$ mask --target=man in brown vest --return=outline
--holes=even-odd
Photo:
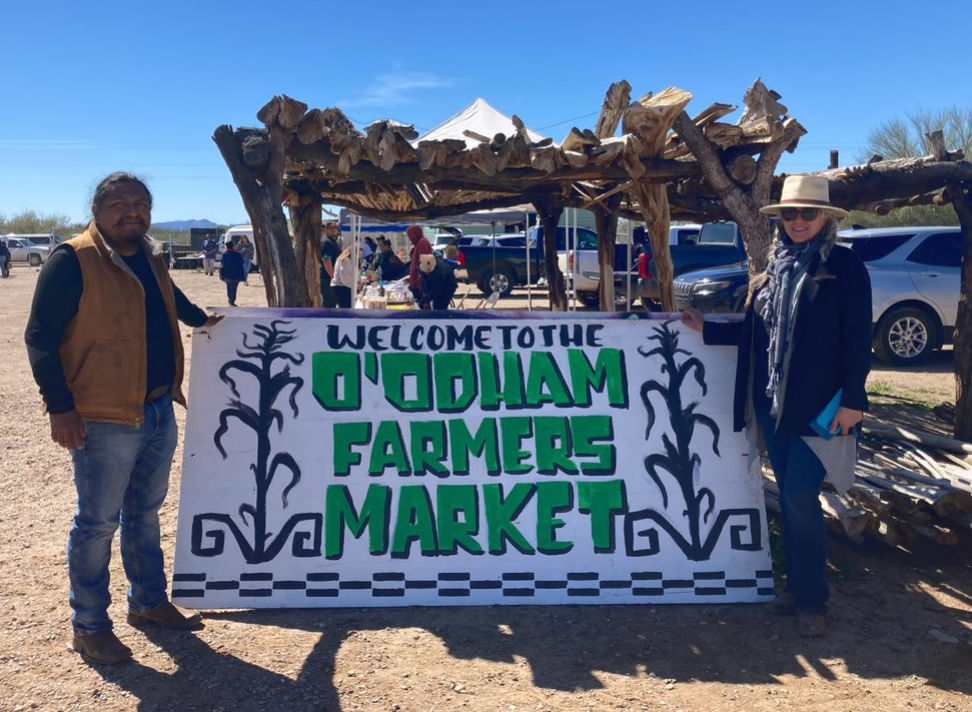
[[[25,337],[32,369],[50,417],[52,440],[71,451],[79,503],[67,546],[74,649],[92,663],[116,663],[130,658],[132,653],[114,634],[109,616],[109,565],[113,535],[121,523],[121,555],[130,587],[128,594],[128,623],[186,630],[200,626],[200,615],[187,616],[168,601],[158,515],[167,492],[169,474],[178,436],[172,401],[182,404],[183,352],[177,319],[193,327],[214,326],[221,317],[209,317],[182,294],[169,277],[160,245],[145,235],[151,223],[152,195],[143,182],[131,174],[113,173],[98,185],[91,205],[94,220],[83,234],[57,247],[40,273]]]

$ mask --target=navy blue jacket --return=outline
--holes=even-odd
[[[777,433],[792,436],[811,434],[807,426],[827,405],[839,389],[843,389],[841,406],[865,412],[868,408],[865,386],[871,363],[872,321],[872,299],[869,275],[859,257],[849,249],[835,244],[825,262],[818,255],[812,264],[797,308],[790,362],[781,382],[783,390],[782,408],[777,421]],[[703,336],[706,344],[739,344],[734,399],[734,430],[739,431],[745,428],[745,413],[753,358],[768,359],[767,353],[753,354],[755,320],[760,318],[751,304],[742,323],[720,323],[705,321]]]
[[[427,303],[433,304],[442,299],[451,299],[458,287],[457,279],[452,269],[441,261],[437,261],[435,268],[429,274],[421,273],[424,290],[419,300],[419,305]]]
[[[227,250],[223,255],[221,262],[220,273],[220,277],[227,281],[244,281],[243,257],[240,253],[234,250]]]

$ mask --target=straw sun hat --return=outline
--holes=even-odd
[[[825,177],[804,175],[793,175],[785,178],[779,203],[761,208],[760,211],[765,214],[778,216],[782,208],[815,208],[831,212],[838,217],[847,217],[849,213],[841,208],[831,205],[829,197],[829,182]]]

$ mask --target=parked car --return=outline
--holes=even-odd
[[[27,236],[19,235],[8,235],[3,238],[11,254],[11,262],[24,262],[33,267],[39,267],[46,262],[51,248],[45,245],[38,245],[33,243]]]
[[[674,289],[676,308],[680,311],[690,308],[696,308],[703,312],[735,312],[740,313],[744,311],[749,282],[748,261],[742,261],[729,265],[721,266],[689,272],[674,280]]]
[[[919,364],[944,345],[952,343],[960,291],[962,236],[960,227],[902,227],[896,228],[845,230],[839,232],[840,241],[858,254],[868,271],[872,286],[874,350],[879,359],[894,365],[907,366]],[[748,288],[748,264],[742,262],[721,268],[688,273],[673,282],[678,309],[694,307],[704,311],[741,311]]]
[[[922,362],[943,345],[952,343],[958,307],[962,253],[961,227],[907,227],[840,231],[840,239],[860,256],[868,270],[872,285],[874,336],[874,350],[880,359],[894,365],[912,365]]]
[[[702,226],[697,236],[686,235],[682,242],[675,243],[681,238],[678,234],[670,235],[670,249],[675,278],[690,271],[741,263],[746,260],[745,244],[737,224],[733,222],[710,222]],[[638,265],[639,287],[638,292],[647,308],[655,308],[659,299],[657,276],[657,264],[653,257],[650,243],[646,241]]]

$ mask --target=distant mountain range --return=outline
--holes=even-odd
[[[196,228],[211,229],[218,227],[218,224],[206,219],[192,219],[190,220],[182,220],[154,223],[151,227],[163,230],[176,231],[185,231]]]

